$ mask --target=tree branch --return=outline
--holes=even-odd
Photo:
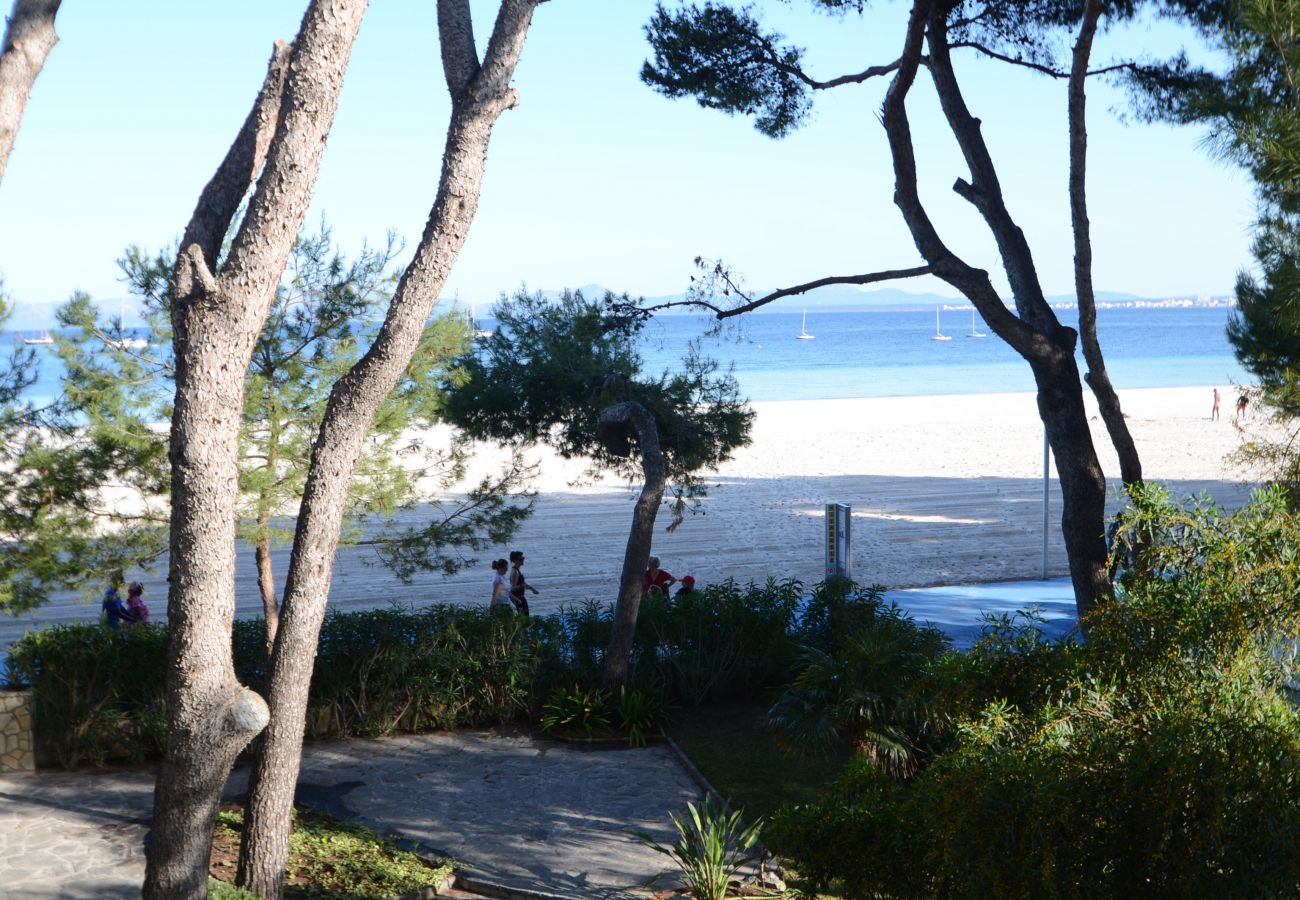
[[[976,41],[964,40],[948,44],[949,49],[972,49],[990,58],[1013,65],[1026,68],[1057,79],[1069,79],[1072,73],[1026,59],[1010,56],[996,51]],[[1136,62],[1123,62],[1097,69],[1085,70],[1082,77],[1090,77],[1112,73],[1118,71],[1138,72],[1141,68]]]
[[[0,50],[0,182],[3,177],[31,89],[49,54],[58,41],[54,21],[62,0],[15,0]]]
[[[439,34],[444,75],[454,104],[481,70],[474,41],[472,15],[468,0],[438,0],[437,7]]]
[[[279,118],[281,100],[292,47],[277,40],[268,64],[267,75],[249,114],[222,162],[202,192],[180,243],[181,252],[193,245],[197,246],[208,273],[215,273],[218,254],[227,231],[244,197],[263,163]]]
[[[355,37],[367,7],[367,0],[313,0],[304,17],[290,57],[276,130],[260,177],[220,277],[224,284],[237,285],[241,294],[254,300],[236,313],[242,318],[261,326],[309,206],[317,173],[337,107],[339,95]]]
[[[781,298],[799,295],[818,288],[836,284],[846,284],[861,285],[916,277],[932,274],[932,267],[925,265],[906,269],[891,270],[848,276],[829,276],[802,284],[776,290],[741,306],[718,312],[717,318],[724,319],[744,314]],[[750,299],[744,294],[737,291],[740,296]]]

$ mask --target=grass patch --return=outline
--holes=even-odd
[[[770,816],[776,809],[789,804],[814,802],[820,798],[852,755],[847,745],[830,753],[813,756],[794,753],[779,742],[777,734],[767,725],[766,707],[754,704],[728,704],[676,711],[667,730],[703,775],[734,808],[743,810],[747,820]]]
[[[451,861],[432,866],[413,852],[400,849],[392,840],[358,824],[342,822],[313,811],[295,810],[285,882],[285,897],[297,900],[346,900],[399,895],[419,890],[442,881],[454,870]],[[218,815],[209,874],[220,882],[231,882],[235,876],[243,827],[243,809],[237,806],[226,806]],[[230,885],[225,885],[214,896],[236,900],[249,895]]]

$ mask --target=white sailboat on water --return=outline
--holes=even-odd
[[[931,338],[931,340],[938,341],[951,341],[951,336],[943,335],[940,330],[939,309],[937,305],[935,309],[936,323],[936,332]]]
[[[976,329],[975,310],[972,306],[971,313],[971,328],[970,333],[965,337],[970,338],[983,338],[987,336],[987,333],[980,332]]]
[[[808,333],[806,327],[806,308],[803,309],[803,317],[800,334],[797,335],[797,339],[802,340],[810,340],[815,338],[815,335]]]
[[[47,330],[37,337],[29,337],[23,336],[22,343],[29,346],[46,346],[54,344],[54,340]]]
[[[490,337],[494,334],[493,330],[479,328],[478,321],[476,315],[476,301],[471,301],[471,316],[470,318],[471,326],[474,330],[475,337],[482,338]]]
[[[118,339],[110,339],[105,342],[110,346],[119,350],[139,350],[147,348],[149,339],[140,337],[128,337],[125,322],[125,309],[126,301],[124,296],[121,300],[119,327],[122,337]]]

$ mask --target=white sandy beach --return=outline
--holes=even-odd
[[[794,577],[811,584],[823,576],[823,504],[843,501],[853,508],[852,566],[856,579],[896,587],[1034,578],[1041,575],[1043,434],[1032,393],[755,403],[754,441],[710,479],[710,494],[673,534],[663,529],[672,520],[665,506],[657,523],[654,552],[674,576],[694,575],[699,582]],[[637,488],[616,481],[570,486],[583,466],[542,454],[536,511],[512,544],[484,551],[479,566],[453,576],[425,575],[404,586],[382,568],[366,564],[369,551],[345,548],[338,556],[330,602],[340,609],[435,602],[486,603],[490,578],[488,560],[519,548],[527,554],[526,573],[542,594],[529,600],[534,611],[544,612],[590,598],[612,601]],[[1120,393],[1148,479],[1166,483],[1178,495],[1207,491],[1221,506],[1236,507],[1247,499],[1252,486],[1223,460],[1243,439],[1233,423],[1234,389],[1220,384],[1223,420],[1210,422],[1211,387],[1130,390]],[[31,616],[0,620],[0,648],[32,624],[93,618],[99,611],[68,597]],[[1068,572],[1060,537],[1060,497],[1053,470],[1050,491],[1049,575]],[[261,611],[251,550],[245,551],[236,583],[240,616]],[[1118,476],[1118,466],[1100,420],[1094,420],[1094,438],[1108,479]],[[145,579],[148,599],[157,618],[165,613],[165,571]],[[277,576],[284,578],[288,549],[277,553]],[[496,454],[486,448],[477,461],[486,466]],[[1112,508],[1121,505],[1117,490],[1112,489]]]

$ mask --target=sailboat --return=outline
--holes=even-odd
[[[471,301],[471,315],[470,320],[471,326],[474,330],[475,337],[484,338],[491,337],[494,333],[492,330],[479,328],[476,316],[476,301]]]
[[[935,312],[936,318],[936,333],[931,338],[931,340],[938,341],[950,341],[952,337],[941,334],[939,323],[939,307],[936,306]]]
[[[119,339],[105,341],[112,347],[119,350],[135,350],[144,349],[149,345],[146,338],[126,336],[125,315],[125,297],[121,301],[119,326],[123,336]]]
[[[37,337],[23,337],[22,341],[24,345],[35,346],[46,346],[54,344],[54,340],[47,330]]]
[[[803,318],[801,326],[801,330],[797,337],[800,340],[810,340],[815,338],[815,335],[808,333],[806,329],[806,307],[803,311]]]
[[[976,330],[975,310],[972,306],[971,315],[971,332],[965,337],[972,338],[983,338],[987,336],[987,334]]]

